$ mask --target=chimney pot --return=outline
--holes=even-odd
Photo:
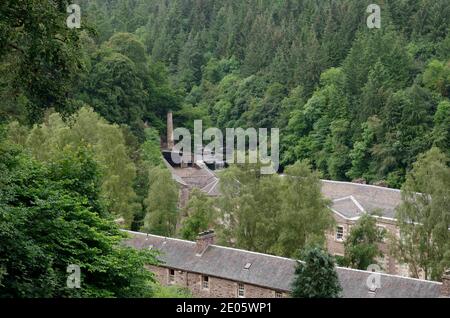
[[[215,242],[215,234],[214,230],[211,230],[200,233],[199,234],[196,241],[196,255],[198,256],[202,256],[209,246],[214,244]]]

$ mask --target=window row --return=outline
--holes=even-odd
[[[246,296],[246,291],[245,284],[243,283],[238,283],[237,286],[236,293],[237,297],[241,298],[245,298]],[[210,280],[209,276],[203,275],[201,277],[201,286],[203,290],[209,290],[210,288]],[[173,269],[168,269],[168,283],[171,284],[175,284],[175,270]],[[283,293],[278,291],[274,291],[274,297],[277,298],[283,298]]]

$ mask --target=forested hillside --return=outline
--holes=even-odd
[[[411,235],[404,262],[418,262],[421,268],[428,266],[422,259],[432,258],[433,277],[438,277],[450,262],[448,239],[448,199],[450,140],[450,8],[448,0],[381,0],[381,29],[367,28],[367,0],[4,0],[0,1],[0,242],[0,297],[91,297],[184,296],[184,292],[155,285],[153,276],[142,265],[157,262],[153,253],[136,251],[119,245],[125,235],[118,229],[123,228],[191,239],[214,224],[222,244],[290,257],[311,244],[324,244],[325,232],[332,224],[328,203],[321,195],[320,178],[364,182],[406,189],[412,203],[419,191],[434,199],[420,207],[405,205],[399,216],[407,233],[411,218],[429,227]],[[281,128],[281,167],[285,177],[255,174],[254,165],[232,166],[221,173],[222,198],[215,200],[196,190],[184,210],[179,208],[178,188],[161,159],[160,142],[165,136],[167,111],[174,111],[175,126],[192,128],[194,119],[203,119],[203,127],[236,128]],[[64,287],[68,264],[78,264],[84,273],[84,290],[68,290]],[[67,27],[67,5],[77,2],[81,8],[81,28]]]
[[[189,120],[201,117],[209,124],[220,127],[277,127],[282,129],[282,165],[292,164],[300,159],[310,159],[326,178],[341,180],[363,179],[367,182],[400,187],[417,156],[435,145],[448,152],[450,148],[450,100],[450,39],[448,35],[450,8],[446,0],[385,0],[380,2],[382,23],[381,29],[369,29],[366,24],[368,1],[353,0],[331,1],[302,0],[266,1],[193,0],[179,1],[154,0],[104,1],[81,1],[84,11],[99,31],[95,43],[114,42],[117,32],[133,33],[143,44],[145,52],[153,61],[165,63],[171,82],[182,98],[177,116],[178,123],[189,126]]]
[[[0,2],[0,249],[0,298],[133,297],[188,297],[189,293],[176,287],[166,288],[157,283],[153,274],[143,266],[158,263],[155,253],[151,251],[139,251],[122,244],[127,235],[119,228],[139,228],[145,211],[142,202],[146,199],[152,180],[148,170],[161,162],[157,129],[161,128],[167,107],[176,107],[179,98],[170,87],[162,66],[149,62],[142,44],[129,34],[118,34],[102,46],[94,42],[95,28],[88,25],[82,29],[69,29],[66,23],[69,1],[9,0]]]
[[[176,111],[176,125],[191,127],[193,119],[204,119],[204,126],[231,127],[281,127],[282,167],[302,159],[309,159],[325,178],[340,180],[364,179],[367,183],[379,183],[394,187],[400,187],[417,156],[435,145],[448,152],[450,148],[450,104],[449,100],[450,70],[449,6],[446,0],[383,0],[381,4],[382,29],[369,29],[366,24],[368,2],[356,0],[328,1],[301,0],[269,1],[190,0],[176,1],[154,0],[96,0],[81,1],[83,29],[63,29],[55,24],[52,16],[38,15],[30,3],[28,19],[46,19],[50,27],[45,31],[67,40],[63,48],[57,40],[45,38],[46,33],[22,29],[20,36],[3,32],[2,39],[30,39],[24,48],[11,43],[3,46],[1,118],[28,119],[31,123],[42,120],[42,109],[51,107],[63,113],[71,113],[86,103],[110,122],[129,125],[134,135],[142,143],[146,126],[153,126],[163,133],[165,113],[170,109]],[[54,56],[49,66],[40,64],[46,55]],[[61,64],[56,73],[51,63]],[[18,52],[24,52],[19,60],[15,57]]]

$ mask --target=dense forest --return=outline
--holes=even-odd
[[[151,125],[164,135],[164,117],[168,109],[175,111],[176,125],[192,128],[192,120],[202,118],[205,126],[226,127],[276,127],[281,129],[282,167],[307,158],[326,178],[337,180],[359,180],[399,188],[420,153],[424,153],[434,145],[448,152],[450,148],[449,134],[450,40],[448,34],[450,8],[446,0],[386,0],[381,3],[382,28],[370,30],[366,24],[368,2],[354,0],[330,1],[263,1],[187,0],[183,1],[101,0],[96,1],[81,1],[83,28],[77,31],[50,29],[42,32],[24,29],[19,37],[32,38],[19,62],[14,58],[18,52],[11,46],[3,46],[5,61],[10,57],[14,61],[2,64],[4,74],[0,117],[24,119],[26,113],[33,123],[42,118],[37,110],[49,107],[69,114],[86,103],[111,123],[127,124],[141,143],[144,139],[144,128]],[[51,43],[39,42],[49,31],[68,40],[63,48],[53,39]],[[43,56],[39,53],[50,54],[55,58],[50,63],[64,63],[57,73],[51,66],[39,64]],[[18,36],[5,32],[6,39]],[[29,20],[33,19],[34,10],[30,8]],[[51,19],[36,14],[37,19]]]
[[[155,63],[164,63],[171,83],[181,100],[169,107],[178,109],[177,122],[188,127],[192,119],[201,117],[205,122],[217,127],[276,127],[282,129],[282,165],[286,166],[300,159],[309,159],[325,178],[340,180],[362,179],[369,183],[379,183],[399,188],[417,156],[435,145],[446,151],[450,149],[449,59],[450,41],[448,34],[450,8],[445,0],[381,1],[382,29],[369,29],[366,24],[366,8],[369,2],[353,0],[331,1],[201,1],[91,1],[81,2],[99,32],[94,41],[98,44],[114,42],[118,32],[131,34],[143,44],[139,49]],[[95,64],[90,71],[98,75],[98,68]]]
[[[153,254],[115,247],[124,236],[118,227],[192,239],[218,219],[217,210],[229,216],[228,227],[217,226],[222,244],[291,257],[298,255],[298,249],[324,240],[324,232],[332,222],[320,190],[320,178],[376,184],[420,193],[425,188],[442,199],[434,200],[436,215],[446,212],[445,218],[435,217],[426,235],[438,230],[438,245],[430,263],[436,279],[450,262],[448,239],[448,207],[450,139],[450,7],[447,0],[380,0],[382,28],[368,29],[366,8],[373,0],[64,0],[3,0],[0,4],[0,239],[0,297],[49,296],[125,297],[169,295],[183,295],[184,291],[165,289],[156,285],[152,274],[142,269],[142,264],[157,262]],[[233,128],[281,128],[281,170],[287,178],[255,175],[249,166],[234,166],[221,174],[224,199],[215,202],[196,190],[184,211],[178,211],[178,188],[160,159],[160,139],[165,137],[167,111],[174,111],[175,126],[193,129],[193,120],[202,119],[204,127]],[[90,287],[82,292],[63,289],[67,263],[77,264],[90,273],[83,282]],[[66,6],[72,2],[81,5],[81,28],[68,29]],[[411,209],[405,206],[401,215],[406,224],[411,219]],[[234,180],[240,181],[240,192],[236,194]],[[413,247],[404,258],[417,254]],[[426,185],[427,177],[432,176],[434,184]],[[406,259],[424,266],[423,260]]]

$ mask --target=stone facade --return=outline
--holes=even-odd
[[[352,227],[356,224],[357,220],[352,220],[344,218],[333,212],[333,216],[336,222],[334,230],[327,233],[326,237],[327,241],[327,247],[330,254],[337,256],[344,256],[345,251],[344,242],[350,232]],[[389,274],[405,276],[410,276],[410,274],[407,265],[399,263],[390,251],[389,241],[387,238],[379,247],[384,255],[384,258],[378,260],[378,264],[382,267],[382,271]],[[399,231],[394,220],[383,218],[377,218],[377,226],[386,230],[388,236],[399,236]],[[343,228],[343,237],[341,240],[337,239],[338,226]]]
[[[148,269],[154,273],[158,282],[165,286],[177,286],[189,289],[195,298],[281,298],[288,297],[287,293],[283,291],[278,291],[266,288],[234,281],[217,277],[210,276],[206,276],[196,273],[184,271],[162,266],[147,266]],[[244,293],[239,296],[238,293],[239,290]],[[207,284],[203,281],[207,279]]]
[[[189,289],[194,297],[201,298],[268,298],[289,297],[292,284],[295,278],[295,270],[298,263],[297,260],[210,244],[202,254],[198,255],[197,250],[206,243],[210,242],[210,231],[201,233],[196,242],[158,236],[144,233],[126,231],[130,236],[124,241],[124,245],[139,249],[153,250],[158,251],[158,258],[161,265],[147,267],[162,285],[171,286],[177,286]],[[336,267],[337,274],[342,288],[342,298],[428,298],[449,297],[450,281],[448,273],[443,279],[443,283],[427,281],[380,273],[380,287],[375,292],[366,284],[372,276],[372,272],[352,269],[341,267]]]
[[[450,298],[450,270],[444,274],[442,281],[441,292],[442,297]]]

